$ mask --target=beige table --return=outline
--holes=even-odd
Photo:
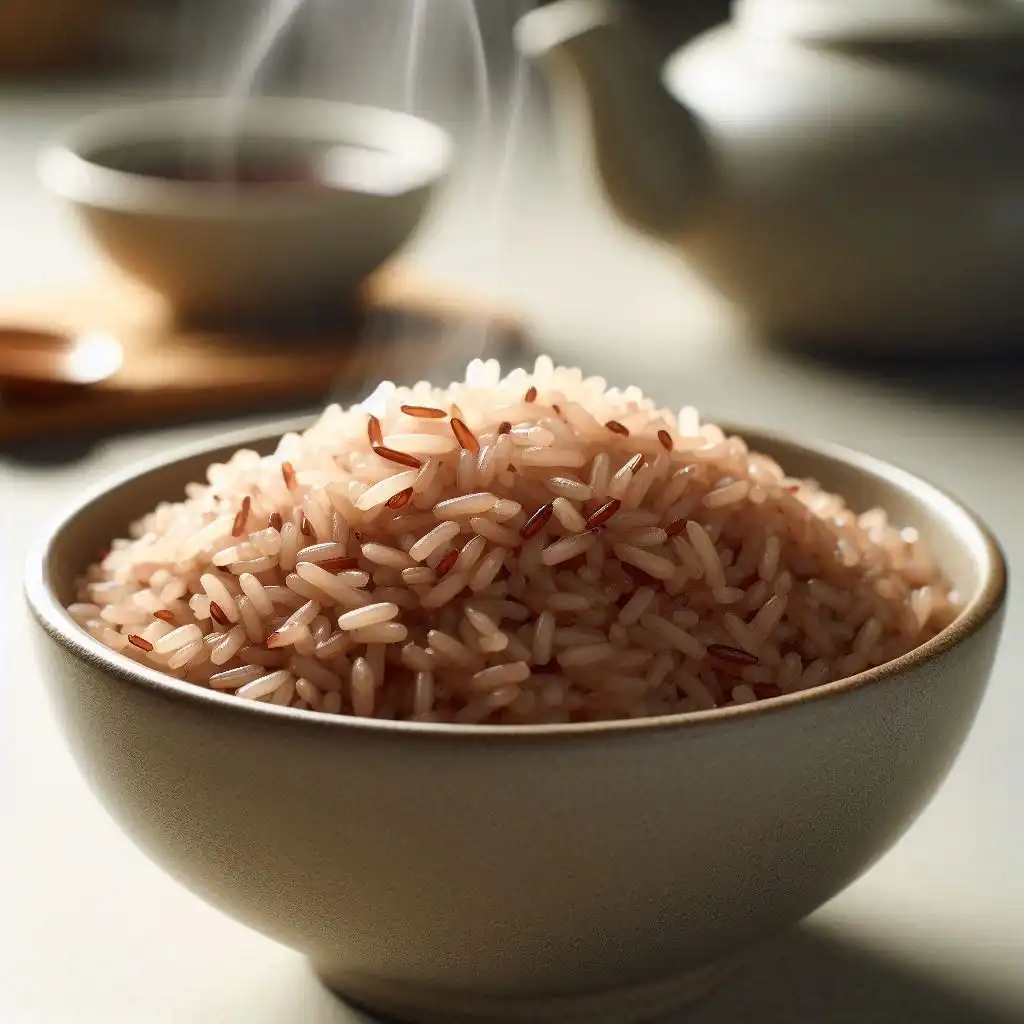
[[[0,742],[0,953],[0,1021],[9,1024],[197,1022],[201,1024],[351,1024],[364,1019],[323,992],[298,956],[219,915],[162,874],[128,843],[87,791],[62,744],[41,694],[41,682],[27,639],[18,582],[26,532],[85,485],[137,458],[207,433],[200,427],[131,436],[101,444],[64,465],[0,459],[0,603],[4,608],[3,738]],[[1024,422],[1019,377],[1008,380],[987,407],[965,397],[969,382],[954,374],[944,400],[917,387],[855,379],[753,350],[717,304],[654,250],[614,227],[590,196],[562,189],[552,176],[544,136],[531,131],[518,148],[513,170],[515,213],[500,247],[473,238],[480,210],[472,194],[455,194],[443,221],[422,239],[416,256],[432,272],[445,272],[521,304],[554,355],[621,382],[635,381],[666,402],[691,402],[723,416],[833,438],[896,461],[966,495],[1001,536],[1016,573],[1024,572]],[[1024,685],[1024,596],[1017,592],[991,690],[967,747],[942,792],[907,837],[863,879],[793,932],[757,951],[727,989],[688,1019],[698,1024],[727,1024],[753,1018],[764,1024],[943,1022],[983,1024],[1024,1020]],[[0,288],[87,276],[91,259],[30,179],[32,150],[54,125],[106,98],[81,91],[32,97],[0,94]]]

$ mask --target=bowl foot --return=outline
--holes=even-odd
[[[725,978],[731,967],[731,961],[719,961],[659,981],[587,995],[517,1000],[498,996],[492,997],[402,986],[384,981],[378,982],[316,967],[323,983],[346,1001],[386,1020],[411,1024],[651,1024],[704,997]]]

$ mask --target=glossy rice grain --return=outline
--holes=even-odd
[[[526,725],[661,716],[768,700],[878,666],[917,646],[952,621],[958,606],[914,531],[901,531],[881,510],[851,511],[844,502],[699,419],[690,407],[674,414],[632,389],[619,391],[541,358],[532,375],[518,369],[503,379],[495,362],[471,364],[465,384],[382,389],[372,408],[330,406],[307,432],[285,436],[272,456],[243,451],[208,470],[208,480],[139,520],[82,579],[70,611],[78,625],[124,656],[193,684],[256,702],[327,714],[465,724]]]

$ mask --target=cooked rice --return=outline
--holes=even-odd
[[[188,485],[185,501],[163,504],[139,521],[82,580],[71,614],[88,632],[124,656],[192,683],[254,701],[337,714],[428,722],[535,724],[647,717],[749,703],[823,684],[889,661],[920,644],[952,620],[957,604],[912,529],[899,531],[880,509],[858,515],[811,481],[793,480],[774,462],[685,409],[678,415],[658,408],[634,387],[621,391],[541,357],[532,376],[519,369],[503,379],[495,361],[471,363],[466,381],[447,388],[383,386],[370,402],[345,410],[333,405],[303,434],[287,434],[270,457],[244,450],[207,470],[208,483]]]

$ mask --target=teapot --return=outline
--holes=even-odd
[[[1013,343],[1024,328],[1024,5],[993,0],[736,0],[732,20],[699,36],[658,68],[627,5],[605,0],[559,0],[529,12],[517,26],[517,46],[549,70],[567,124],[583,127],[604,193],[622,220],[675,249],[707,281],[742,310],[763,334],[792,342],[909,352]]]

